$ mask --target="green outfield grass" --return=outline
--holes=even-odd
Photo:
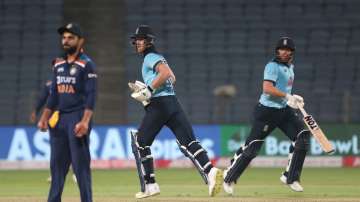
[[[229,197],[222,193],[214,198],[209,198],[207,187],[202,182],[202,180],[194,169],[171,169],[167,170],[161,169],[156,172],[158,182],[161,189],[161,195],[156,197],[143,200],[144,201],[186,201],[190,202],[199,201],[250,201],[254,202],[263,201],[273,202],[274,201],[292,201],[296,202],[305,201],[360,201],[360,168],[305,168],[302,177],[302,184],[305,190],[303,193],[294,193],[287,187],[281,184],[279,180],[281,169],[263,168],[250,168],[243,175],[236,186],[236,193],[234,197]],[[49,184],[45,181],[49,174],[49,171],[0,171],[0,202],[21,201],[46,201]],[[139,190],[137,175],[136,170],[93,170],[93,187],[94,201],[106,202],[111,201],[140,201],[133,198],[135,192]],[[68,177],[63,195],[63,201],[79,201],[78,188],[72,181],[70,177]]]

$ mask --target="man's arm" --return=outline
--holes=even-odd
[[[43,87],[38,98],[36,103],[35,110],[36,115],[38,115],[41,109],[46,103],[47,100],[49,96],[51,85],[51,80],[48,80],[44,86]]]
[[[158,73],[157,77],[152,82],[150,87],[153,89],[157,89],[158,88],[162,85],[169,79],[170,79],[173,84],[175,83],[176,79],[174,74],[170,68],[166,63],[161,62],[156,65],[155,69]]]
[[[77,123],[74,130],[76,137],[78,137],[80,138],[88,133],[89,128],[89,124],[92,117],[93,111],[89,109],[85,109],[83,116],[81,121]]]
[[[263,92],[272,96],[281,97],[285,97],[286,95],[287,94],[281,91],[275,87],[273,82],[268,80],[264,80],[263,83]]]
[[[158,73],[154,80],[153,80],[151,84],[142,88],[138,91],[132,92],[131,97],[143,103],[144,107],[148,104],[148,100],[151,98],[152,94],[156,89],[160,87],[168,80],[173,84],[175,83],[176,79],[174,74],[163,58],[162,59],[155,61],[156,60],[152,61],[154,63],[148,62],[151,64],[147,64],[155,69],[152,69]]]
[[[84,77],[85,85],[85,95],[86,99],[85,106],[85,110],[82,118],[80,122],[76,124],[74,131],[77,137],[81,137],[87,134],[88,132],[90,120],[91,120],[93,112],[95,105],[97,90],[97,73],[96,75],[94,64],[90,62],[88,62],[86,67],[85,78]]]
[[[54,70],[50,89],[48,98],[47,102],[46,107],[43,112],[39,120],[38,124],[38,128],[42,131],[46,131],[48,127],[48,121],[52,112],[54,110],[58,103],[57,80],[56,82],[55,68]]]

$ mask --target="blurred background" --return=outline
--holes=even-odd
[[[281,36],[291,36],[296,42],[294,92],[305,97],[306,107],[321,123],[351,123],[360,121],[360,67],[358,58],[360,51],[360,2],[356,0],[299,0],[295,1],[275,0],[270,1],[264,0],[249,1],[241,0],[148,0],[74,0],[0,0],[0,81],[3,91],[0,95],[0,124],[5,125],[29,124],[29,114],[35,104],[36,97],[50,72],[52,59],[60,53],[60,39],[56,31],[58,27],[68,22],[74,21],[81,24],[86,34],[85,52],[96,62],[99,75],[99,93],[95,119],[97,124],[118,124],[137,123],[143,115],[143,109],[129,97],[127,86],[128,80],[141,79],[141,57],[137,56],[129,42],[129,37],[139,24],[149,24],[156,34],[156,46],[160,52],[164,54],[177,77],[176,92],[192,123],[199,124],[226,123],[242,123],[250,121],[253,108],[260,95],[264,66],[274,55],[274,45]],[[214,94],[214,88],[224,85],[235,85],[236,95]]]
[[[292,37],[296,43],[294,93],[304,96],[307,111],[312,114],[333,141],[339,155],[359,155],[360,87],[360,1],[356,0],[203,0],[107,0],[0,0],[0,85],[3,92],[0,96],[0,122],[2,135],[8,134],[0,149],[0,159],[30,159],[24,153],[20,135],[17,147],[19,154],[10,157],[11,146],[18,134],[25,134],[30,143],[31,159],[34,159],[37,151],[45,160],[49,149],[36,143],[38,132],[29,122],[29,117],[39,92],[50,73],[52,59],[60,53],[60,38],[56,31],[58,27],[68,22],[78,22],[85,32],[86,40],[85,51],[97,64],[99,79],[99,91],[95,116],[95,123],[100,126],[95,131],[99,138],[97,143],[104,144],[107,134],[118,135],[120,139],[112,139],[115,143],[109,147],[115,150],[119,140],[126,141],[127,126],[139,123],[143,115],[143,109],[140,104],[130,98],[127,84],[129,80],[141,79],[141,69],[142,58],[135,54],[128,38],[139,24],[149,24],[156,34],[156,47],[164,55],[177,77],[176,92],[199,137],[208,137],[215,146],[207,145],[209,150],[213,149],[213,157],[231,155],[247,135],[253,109],[260,95],[265,64],[274,57],[275,42],[282,36]],[[263,155],[281,155],[286,156],[289,143],[281,146],[281,138],[264,147]],[[130,158],[131,151],[122,156],[114,151],[114,156],[101,157],[99,152],[97,157],[105,159],[118,158]],[[166,131],[159,148],[165,147],[167,138],[172,136]],[[100,125],[119,127],[115,132],[109,128],[101,128]],[[312,155],[319,155],[321,150],[312,147]],[[271,145],[276,145],[277,150],[268,150]],[[168,158],[165,154],[161,153],[159,158]],[[182,154],[176,153],[174,158]],[[206,130],[200,125],[206,125]],[[26,127],[25,131],[18,130]]]

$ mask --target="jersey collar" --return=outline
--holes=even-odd
[[[147,54],[152,53],[157,53],[157,52],[154,45],[151,46],[144,50],[146,51],[143,52],[143,56],[144,58]]]
[[[281,62],[278,58],[274,58],[272,61],[277,63],[280,64],[287,66],[289,69],[291,67],[292,63],[288,64],[289,63]]]

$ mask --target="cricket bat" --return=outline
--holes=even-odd
[[[307,126],[310,131],[313,135],[316,140],[320,145],[323,150],[324,151],[329,154],[331,154],[335,151],[332,144],[331,143],[327,138],[315,120],[312,115],[307,114],[307,113],[303,107],[298,105],[299,109],[303,115],[303,120]]]

